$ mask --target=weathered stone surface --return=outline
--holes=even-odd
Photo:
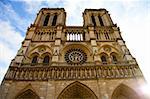
[[[22,45],[15,58],[11,63],[9,68],[0,87],[0,99],[150,99],[139,89],[145,82],[144,78],[138,65],[135,60],[130,53],[123,40],[120,34],[120,30],[113,23],[106,9],[86,9],[83,14],[84,24],[83,26],[65,26],[66,16],[66,11],[62,8],[42,8],[39,12],[36,19],[34,24],[28,29],[26,37]],[[65,54],[69,52],[69,54]]]

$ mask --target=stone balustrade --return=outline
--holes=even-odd
[[[116,40],[116,37],[112,28],[110,27],[103,27],[99,28],[96,28],[95,31],[96,40],[101,41],[115,40]]]
[[[87,66],[83,65],[84,66],[63,66],[65,65],[59,66],[55,66],[59,64],[52,64],[51,66],[45,65],[38,64],[36,65],[23,64],[19,67],[15,66],[11,66],[8,71],[5,77],[5,79],[12,80],[29,80],[33,81],[38,80],[51,80],[51,79],[55,80],[59,80],[80,79],[102,79],[100,78],[107,79],[125,78],[126,78],[142,76],[141,72],[139,68],[136,64],[120,65],[115,64],[113,65],[96,65],[92,66],[92,64]]]
[[[70,27],[72,26],[68,27],[65,29],[64,30],[65,35],[64,36],[65,40],[70,41],[84,41],[85,39],[85,32],[83,28],[84,27]]]
[[[83,28],[84,27],[72,27],[71,26],[64,28],[62,31],[62,40],[65,41],[87,41],[86,35],[89,35],[88,30]],[[41,28],[39,27],[36,31],[32,39],[34,41],[54,41],[56,37],[57,32],[57,28],[56,27],[48,26],[50,27]],[[107,41],[112,40],[110,41],[116,40],[116,37],[112,28],[110,27],[98,27],[94,29],[95,37],[97,41]]]
[[[32,39],[34,41],[54,41],[56,37],[56,28],[54,27],[44,27],[46,28],[41,28],[37,29]]]

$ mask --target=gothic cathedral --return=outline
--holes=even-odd
[[[83,13],[83,26],[66,26],[66,13],[64,8],[42,8],[37,15],[34,23],[27,29],[26,36],[23,42],[21,47],[16,56],[12,61],[6,74],[1,84],[0,95],[0,99],[148,99],[144,95],[139,88],[145,81],[141,71],[134,57],[130,53],[128,49],[125,44],[125,42],[121,36],[120,28],[115,24],[113,22],[107,10],[105,9],[86,9]]]

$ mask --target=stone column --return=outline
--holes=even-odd
[[[85,40],[88,41],[90,40],[89,34],[87,30],[85,30]]]
[[[86,17],[87,15],[87,20],[84,21],[88,21],[87,22],[88,27],[90,25],[92,25],[91,17],[89,13],[87,13]]]
[[[101,15],[102,21],[103,19],[104,26],[110,26],[110,23],[105,13],[102,17]]]
[[[48,26],[52,26],[53,19],[54,15],[51,14],[49,19]]]
[[[96,39],[94,32],[94,27],[88,27],[90,39]]]
[[[41,17],[43,13],[41,10],[38,14],[37,12],[37,16],[35,21],[34,24],[37,25],[40,23]]]
[[[58,62],[59,60],[60,51],[59,53],[60,50],[61,40],[61,36],[63,27],[61,26],[57,26],[57,32],[55,40],[55,45],[53,53],[52,62]]]
[[[39,22],[39,26],[43,26],[45,19],[46,16],[43,14],[42,14],[40,19]]]
[[[57,32],[56,37],[57,39],[61,39],[62,31],[63,27],[61,26],[57,26]]]
[[[94,62],[99,63],[100,62],[100,58],[98,54],[98,49],[96,40],[91,40],[91,44],[93,52],[93,54],[94,58],[93,56]]]
[[[113,23],[113,22],[110,16],[110,13],[109,15],[107,11],[106,16],[109,22],[109,26],[110,24],[112,27]]]
[[[96,23],[97,26],[101,26],[98,18],[98,15],[97,15],[95,16],[94,16]]]
[[[93,59],[96,63],[99,62],[100,62],[100,57],[98,55],[98,51],[97,44],[94,32],[94,27],[88,27],[89,31],[90,41],[91,39],[91,44],[93,52],[93,57],[94,55]]]
[[[58,19],[56,25],[64,25],[63,22],[63,12],[62,12],[58,15]]]

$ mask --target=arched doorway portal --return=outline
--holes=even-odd
[[[85,85],[83,85],[83,84],[79,82],[75,82],[69,85],[62,91],[58,97],[58,99],[97,99],[97,98],[93,91]]]
[[[15,99],[40,99],[38,95],[35,95],[37,94],[33,92],[33,91],[29,89],[25,91],[18,95]]]
[[[112,95],[112,99],[141,99],[135,91],[127,86],[123,84],[122,84],[118,86],[114,91]]]

